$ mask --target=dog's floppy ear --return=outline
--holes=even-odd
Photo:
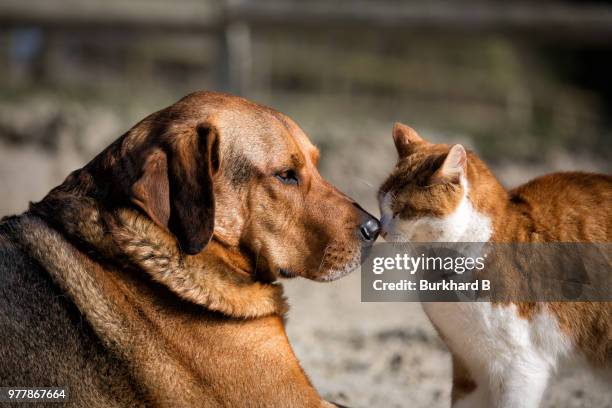
[[[139,207],[157,224],[175,235],[182,251],[188,254],[197,254],[207,245],[213,234],[215,206],[214,201],[213,177],[219,168],[219,146],[218,134],[215,128],[209,125],[201,125],[192,130],[175,134],[170,133],[163,137],[161,145],[151,150],[145,158],[140,176],[131,188],[131,201]]]

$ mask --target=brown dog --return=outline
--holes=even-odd
[[[371,244],[378,236],[379,224],[374,218],[324,180],[317,171],[318,151],[294,122],[282,114],[240,98],[221,94],[200,92],[189,95],[173,105],[147,117],[81,169],[76,171],[25,214],[7,219],[0,225],[0,386],[69,386],[69,405],[93,407],[127,406],[168,407],[269,407],[311,407],[326,406],[302,370],[288,342],[282,316],[286,308],[276,277],[300,276],[321,281],[337,279],[357,266],[362,248]]]

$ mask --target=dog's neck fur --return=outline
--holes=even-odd
[[[42,202],[31,205],[30,212],[39,216],[72,239],[86,248],[88,253],[119,262],[121,267],[142,269],[155,281],[164,285],[181,298],[216,312],[236,318],[253,318],[271,315],[282,315],[288,310],[281,285],[256,282],[248,269],[249,263],[213,239],[201,253],[193,256],[183,254],[172,236],[134,209],[124,208],[112,211],[100,208],[92,198],[79,194],[55,189]],[[52,214],[45,208],[53,208]]]
[[[328,407],[327,403],[321,400],[299,365],[286,337],[282,316],[273,314],[255,319],[242,319],[228,318],[210,311],[209,305],[214,303],[209,294],[207,308],[179,299],[162,286],[150,282],[135,271],[111,265],[104,266],[80,249],[66,242],[65,235],[52,228],[38,217],[26,215],[19,218],[21,232],[16,238],[20,246],[37,262],[44,266],[55,282],[72,300],[106,347],[129,365],[134,381],[147,397],[146,406],[242,406],[245,398],[257,405],[315,406]],[[193,279],[188,270],[191,264],[177,262],[183,269],[178,273],[188,281]],[[160,255],[138,258],[143,262],[164,263]],[[233,285],[231,276],[218,276],[217,285],[225,279]],[[125,245],[137,245],[138,240],[129,237]],[[130,228],[138,228],[139,219],[134,218]],[[146,241],[142,248],[154,251]],[[93,236],[101,236],[90,229]],[[93,219],[82,219],[83,224]],[[224,300],[216,300],[222,305]]]

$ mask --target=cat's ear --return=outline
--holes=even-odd
[[[457,144],[452,146],[443,163],[440,168],[436,171],[432,177],[432,181],[437,182],[449,182],[460,183],[465,174],[467,162],[467,156],[465,148],[461,144]]]
[[[399,122],[395,122],[393,129],[393,137],[396,149],[400,158],[404,157],[410,154],[414,147],[418,144],[427,143],[424,139],[420,137],[416,131],[410,127]]]

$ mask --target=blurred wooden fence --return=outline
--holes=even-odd
[[[555,1],[522,2],[512,1],[401,1],[251,0],[183,0],[177,1],[151,0],[0,0],[0,27],[6,29],[27,26],[39,27],[52,37],[68,31],[72,34],[110,31],[124,33],[197,34],[210,37],[202,52],[206,57],[186,59],[186,64],[200,61],[204,64],[214,64],[214,79],[221,88],[243,93],[248,92],[259,77],[254,71],[253,32],[259,30],[310,30],[317,33],[323,30],[358,32],[366,30],[382,32],[389,36],[411,33],[501,34],[520,38],[536,43],[565,41],[571,43],[599,43],[612,41],[612,7],[604,4],[566,3]],[[211,41],[216,51],[210,54]],[[355,76],[364,70],[355,70]]]
[[[398,30],[434,30],[493,31],[519,35],[535,33],[600,41],[612,38],[612,7],[604,3],[545,1],[530,2],[520,1],[440,1],[409,1],[341,0],[337,1],[315,0],[304,1],[294,0],[181,0],[175,1],[147,0],[1,0],[0,5],[0,24],[33,24],[58,27],[81,26],[92,28],[96,26],[179,30],[208,31],[222,29],[234,21],[257,24],[291,26],[318,26],[391,29]]]

